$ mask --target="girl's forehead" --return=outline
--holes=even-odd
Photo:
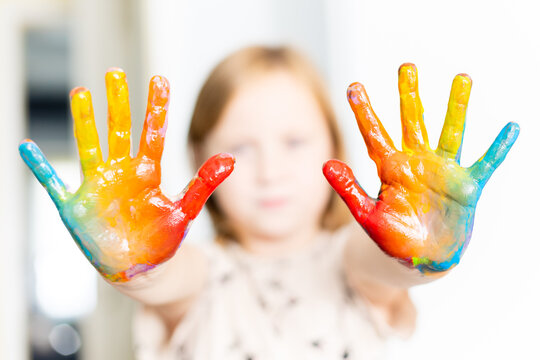
[[[235,92],[223,112],[215,130],[219,132],[229,130],[240,132],[250,131],[255,129],[264,130],[291,129],[307,127],[312,127],[323,119],[324,115],[313,93],[306,84],[286,71],[275,71],[256,78],[241,85]]]

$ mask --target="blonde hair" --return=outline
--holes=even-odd
[[[217,124],[225,108],[237,88],[254,77],[275,70],[285,70],[307,85],[315,97],[326,119],[334,149],[334,158],[344,159],[344,145],[331,104],[322,79],[313,65],[299,52],[288,47],[276,47],[252,46],[240,50],[233,53],[220,62],[212,71],[205,82],[198,96],[192,117],[188,135],[188,146],[192,150],[195,169],[200,167],[204,161],[201,157],[201,148],[207,135]],[[334,191],[321,218],[321,225],[323,229],[334,230],[350,221],[350,215],[344,204]],[[235,240],[235,235],[225,216],[218,206],[214,198],[210,197],[206,204],[215,228],[218,242],[222,242],[226,239]]]

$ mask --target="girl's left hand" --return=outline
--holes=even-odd
[[[417,69],[413,64],[403,64],[399,70],[399,86],[403,140],[403,151],[398,151],[371,107],[368,97],[363,86],[355,82],[348,88],[348,99],[367,147],[371,159],[375,161],[382,185],[377,199],[370,198],[357,182],[351,169],[343,162],[331,160],[324,165],[323,171],[328,181],[344,200],[358,222],[384,252],[424,272],[440,272],[448,270],[458,263],[469,241],[473,227],[475,208],[483,188],[494,171],[502,162],[519,134],[519,126],[512,122],[507,124],[484,155],[468,169],[459,165],[466,111],[472,83],[469,75],[461,74],[456,76],[452,85],[446,118],[436,151],[430,148],[423,120],[423,109],[418,93]]]

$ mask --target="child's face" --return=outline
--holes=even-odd
[[[271,239],[296,235],[297,231],[315,230],[331,194],[331,190],[321,171],[323,163],[334,156],[329,129],[323,113],[312,92],[301,82],[285,71],[274,71],[255,78],[239,88],[225,108],[220,120],[205,141],[204,153],[206,157],[219,152],[230,152],[236,157],[235,169],[229,178],[217,189],[215,196],[218,205],[239,235],[245,239],[252,237]]]

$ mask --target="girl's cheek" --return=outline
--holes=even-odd
[[[250,167],[244,162],[237,160],[234,171],[215,191],[217,201],[219,206],[223,209],[227,208],[227,209],[231,208],[235,212],[242,212],[242,209],[246,207],[248,201],[250,196],[253,192],[253,186],[252,177],[250,174]]]

